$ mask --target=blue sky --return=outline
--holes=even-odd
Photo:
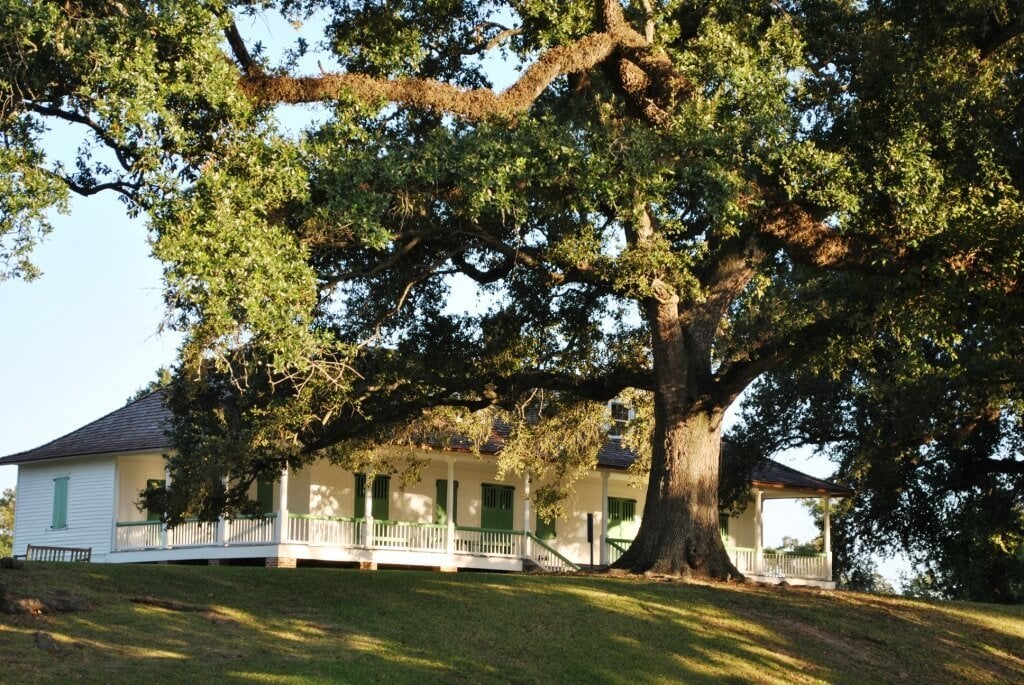
[[[12,454],[48,442],[123,405],[136,389],[148,382],[158,367],[172,362],[181,337],[176,333],[158,333],[164,312],[161,291],[161,266],[150,254],[144,221],[127,219],[120,203],[111,195],[75,200],[70,216],[57,216],[55,229],[33,256],[45,274],[31,283],[15,280],[0,282],[0,321],[4,321],[0,342],[0,455]],[[0,489],[15,486],[16,468],[0,466]]]

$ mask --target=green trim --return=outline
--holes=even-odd
[[[633,540],[618,539],[606,538],[606,542],[612,547],[618,551],[623,555],[628,549]],[[626,543],[625,547],[620,543]]]
[[[160,521],[150,521],[145,521],[117,522],[115,527],[123,527],[146,526],[156,526],[160,525]]]
[[[62,476],[53,479],[54,484],[51,529],[67,529],[68,498],[69,500],[69,476]]]
[[[314,515],[293,513],[289,512],[288,516],[292,519],[315,520],[349,522],[364,522],[366,519],[351,517]]]
[[[519,530],[486,528],[465,526],[456,526],[457,531],[475,532],[494,533],[518,535],[524,535],[523,531]]]
[[[552,554],[570,568],[575,571],[579,571],[580,567],[571,561],[547,544],[541,539],[531,533],[527,532],[526,536],[535,543]]]

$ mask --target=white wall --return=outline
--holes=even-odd
[[[109,561],[113,524],[115,458],[110,456],[65,459],[19,466],[14,539],[14,554],[24,555],[28,544],[79,547],[91,547],[94,561]],[[67,527],[63,529],[52,529],[54,478],[69,476],[68,490]]]

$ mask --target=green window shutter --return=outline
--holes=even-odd
[[[729,514],[720,514],[719,521],[719,527],[721,538],[722,536],[723,541],[727,541],[729,536]]]
[[[447,504],[447,479],[438,479],[436,482],[436,492],[434,522],[438,524],[448,524],[447,514],[449,508]],[[453,497],[454,501],[451,508],[453,520],[457,525],[458,509],[457,505],[458,499],[458,490],[459,484],[456,480],[453,485]]]
[[[373,479],[372,506],[372,515],[374,519],[386,520],[389,516],[389,476],[378,475]],[[355,477],[355,509],[354,514],[356,518],[363,518],[365,514],[365,501],[366,475],[357,473]]]
[[[552,519],[549,521],[544,520],[538,512],[536,520],[536,537],[542,540],[551,540],[556,538],[556,520]]]
[[[146,483],[146,488],[147,490],[164,487],[165,483],[165,479],[148,479]],[[147,521],[160,521],[162,517],[162,512],[151,509],[147,509]]]
[[[498,530],[513,530],[514,505],[514,487],[491,484],[482,484],[481,527]]]
[[[262,479],[257,479],[257,502],[262,513],[266,514],[274,512],[273,501],[273,483]]]
[[[54,487],[53,504],[51,528],[60,529],[67,527],[67,515],[69,491],[69,476],[54,478]]]

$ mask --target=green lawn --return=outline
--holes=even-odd
[[[0,570],[0,585],[13,595],[57,595],[63,591],[92,602],[90,611],[39,616],[0,614],[0,682],[179,682],[187,680],[274,683],[381,682],[647,683],[652,682],[1024,682],[1024,608],[960,603],[928,603],[847,593],[590,576],[443,574],[421,571],[363,571],[307,568],[290,570],[253,567],[60,565],[32,564],[21,570]],[[183,611],[130,601],[140,597],[187,604],[206,611]]]

